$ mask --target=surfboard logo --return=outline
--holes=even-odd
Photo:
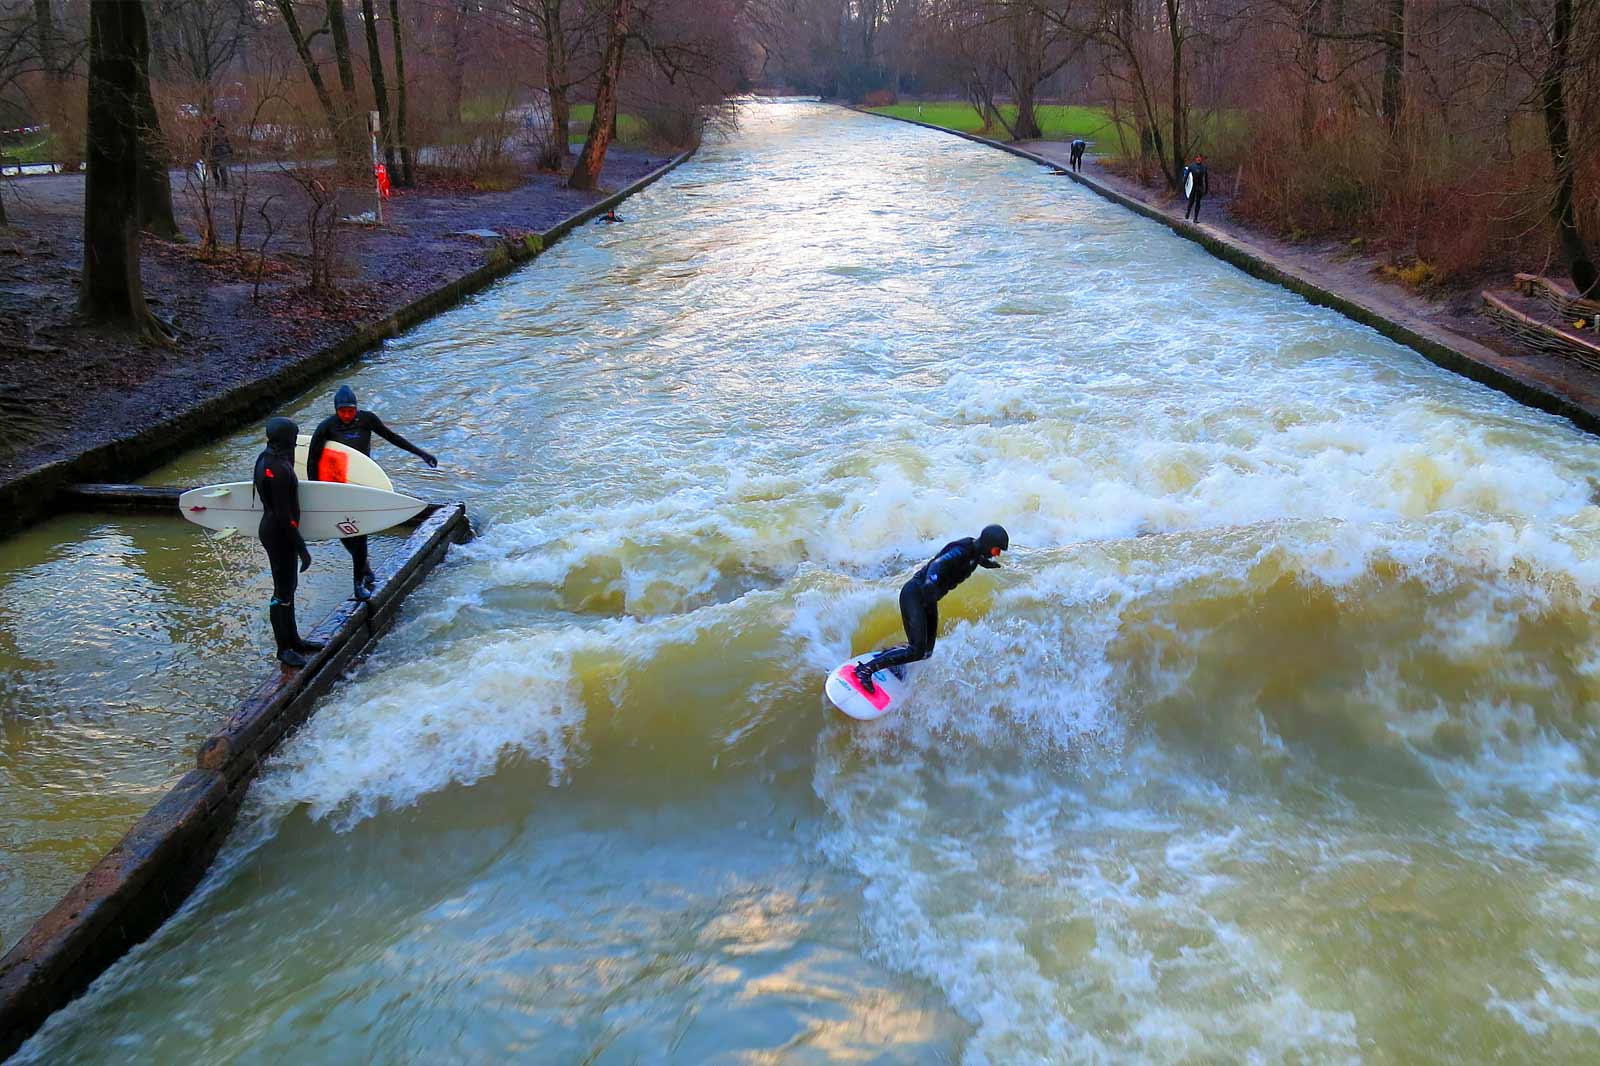
[[[360,526],[348,516],[336,524],[336,529],[340,532],[348,536],[360,535]]]

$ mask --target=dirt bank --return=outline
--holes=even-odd
[[[0,228],[0,489],[34,470],[100,448],[160,421],[179,417],[243,385],[266,378],[484,265],[501,240],[466,234],[481,229],[512,240],[547,229],[666,163],[671,156],[618,148],[609,152],[600,193],[567,190],[560,175],[524,171],[521,185],[506,191],[477,191],[464,184],[432,180],[413,190],[395,190],[383,228],[349,225],[339,227],[339,297],[326,302],[305,293],[306,202],[298,184],[274,165],[234,169],[232,184],[250,186],[239,243],[244,252],[234,254],[234,209],[226,203],[215,212],[226,252],[207,261],[197,254],[198,219],[191,187],[180,171],[173,174],[175,207],[189,242],[147,241],[141,271],[152,308],[178,337],[171,349],[145,345],[87,327],[75,318],[76,292],[82,261],[82,175],[28,178],[9,182],[5,191],[12,226]],[[263,243],[267,249],[258,299],[254,288]]]

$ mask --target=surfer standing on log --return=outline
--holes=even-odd
[[[856,677],[863,690],[871,694],[874,690],[872,675],[877,672],[926,659],[933,653],[937,636],[938,619],[937,602],[972,575],[977,567],[999,568],[998,556],[1009,547],[1008,532],[1000,525],[985,526],[977,538],[964,538],[947,544],[902,587],[899,602],[908,644],[888,649],[855,667]]]
[[[253,487],[263,506],[257,534],[268,556],[273,585],[269,616],[277,647],[277,659],[286,666],[298,668],[307,664],[303,653],[321,650],[323,643],[303,640],[298,634],[294,605],[299,573],[309,568],[312,559],[299,528],[298,479],[293,466],[299,427],[291,419],[275,417],[268,420],[265,427],[267,446],[257,458],[253,476]]]
[[[307,458],[307,475],[309,480],[321,480],[322,457],[327,443],[333,441],[370,457],[372,437],[374,433],[390,443],[419,457],[431,468],[437,468],[439,462],[433,454],[415,445],[388,427],[376,413],[359,409],[355,392],[349,385],[341,385],[334,397],[335,414],[326,418],[318,425],[311,438]],[[352,557],[354,598],[359,601],[368,600],[375,585],[375,577],[369,565],[367,536],[341,538],[341,543]]]

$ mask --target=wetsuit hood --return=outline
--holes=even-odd
[[[265,433],[268,444],[276,451],[292,453],[296,445],[298,434],[298,426],[293,420],[283,417],[272,417],[266,422]]]
[[[997,550],[1004,551],[1009,549],[1009,537],[1007,531],[1001,526],[996,524],[984,527],[977,540],[979,563],[987,568],[995,568],[1000,565],[994,559]]]
[[[350,385],[341,385],[334,395],[334,406],[335,410],[342,407],[358,407],[357,397]]]

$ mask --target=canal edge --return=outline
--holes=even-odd
[[[487,251],[485,263],[289,365],[186,408],[160,422],[66,458],[39,465],[0,487],[0,538],[13,535],[60,510],[59,502],[69,487],[77,483],[128,482],[197,445],[227,433],[267,413],[286,398],[314,385],[316,381],[394,337],[449,309],[536,258],[575,229],[649,187],[694,156],[699,146],[689,149],[615,193],[537,233],[498,242]]]
[[[905,117],[883,114],[848,104],[837,105],[872,118],[901,122],[971,141],[1046,166],[1104,198],[1171,229],[1177,235],[1200,245],[1210,254],[1256,278],[1284,287],[1314,304],[1330,308],[1404,346],[1414,350],[1438,366],[1492,388],[1525,405],[1564,418],[1586,432],[1600,436],[1600,412],[1516,373],[1517,360],[1408,315],[1409,320],[1385,313],[1316,282],[1258,248],[1175,217],[1062,166],[1059,162],[1007,143]]]
[[[233,826],[245,796],[265,760],[280,742],[311,717],[318,700],[372,647],[394,619],[403,601],[446,556],[451,545],[471,540],[473,532],[463,501],[438,506],[410,535],[399,556],[402,561],[365,602],[345,601],[311,635],[326,642],[302,670],[275,669],[199,747],[194,766],[0,958],[0,1061],[12,1055],[55,1012],[82,994],[97,978],[178,912],[201,882]]]

